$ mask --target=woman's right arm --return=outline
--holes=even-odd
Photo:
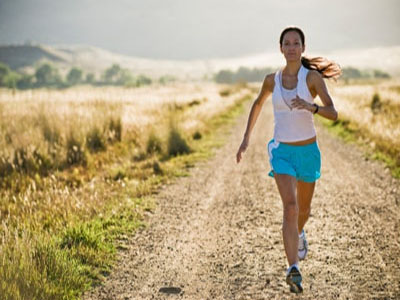
[[[249,116],[246,130],[243,138],[249,140],[253,128],[255,124],[263,105],[265,101],[272,92],[274,87],[274,74],[270,74],[265,77],[265,78],[259,94],[255,100],[252,106]]]
[[[237,163],[239,163],[241,159],[241,153],[245,151],[247,148],[252,130],[255,124],[263,105],[265,101],[272,92],[274,88],[274,80],[275,74],[273,73],[268,75],[264,79],[263,84],[259,93],[252,106],[249,116],[246,130],[243,139],[242,143],[239,148],[237,155]]]

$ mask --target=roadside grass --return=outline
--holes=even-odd
[[[196,139],[193,132],[186,132],[178,127],[170,127],[166,136],[158,136],[153,132],[148,139],[147,148],[134,139],[122,140],[120,136],[121,126],[117,124],[117,141],[106,145],[97,127],[90,132],[88,148],[93,152],[87,157],[81,155],[78,147],[71,142],[71,155],[71,163],[75,158],[80,163],[45,176],[21,174],[14,173],[25,186],[12,188],[4,193],[7,206],[1,205],[0,215],[2,222],[0,229],[0,294],[3,299],[79,299],[83,292],[100,283],[112,270],[118,250],[126,249],[125,242],[135,230],[146,226],[145,215],[151,214],[156,206],[155,197],[160,186],[174,181],[177,177],[190,175],[189,168],[194,166],[197,161],[208,159],[213,155],[215,148],[223,145],[231,124],[243,110],[244,104],[252,98],[251,94],[241,97],[223,111],[207,120],[205,127],[196,130]],[[191,151],[167,151],[168,144],[184,143]],[[56,131],[47,135],[49,140],[58,140],[58,135]],[[31,203],[26,203],[33,192],[38,198]],[[16,182],[10,179],[10,184]],[[84,158],[84,164],[80,159]]]
[[[339,113],[339,119],[334,122],[317,116],[316,120],[323,124],[329,131],[339,136],[345,141],[356,143],[364,149],[365,155],[368,159],[376,159],[384,162],[391,172],[394,177],[400,178],[400,82],[398,78],[393,79],[369,80],[358,80],[347,83],[340,82],[335,84],[328,83],[336,108]]]
[[[392,141],[376,137],[366,130],[362,128],[355,123],[348,120],[340,119],[336,121],[331,121],[321,117],[317,116],[316,120],[322,124],[330,132],[339,137],[346,142],[354,143],[360,146],[364,151],[365,156],[369,159],[375,159],[383,162],[390,170],[393,177],[400,178],[400,150],[398,146],[394,145]]]

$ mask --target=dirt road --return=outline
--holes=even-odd
[[[266,146],[272,136],[273,124],[272,108],[269,101],[264,106],[251,137],[250,144],[240,164],[236,164],[236,153],[243,137],[251,102],[232,128],[229,142],[217,151],[216,156],[207,162],[198,163],[191,171],[191,176],[180,178],[173,184],[161,189],[157,197],[157,209],[148,219],[149,226],[136,234],[128,244],[128,249],[120,253],[117,266],[104,285],[85,295],[85,300],[98,299],[287,299],[296,297],[289,292],[285,280],[286,261],[281,234],[282,206],[274,180],[267,175],[269,168]],[[304,293],[297,299],[400,299],[400,184],[378,163],[365,160],[355,146],[345,144],[328,134],[324,128],[317,126],[317,130],[322,157],[322,178],[317,182],[310,219],[305,228],[310,249],[307,259],[299,264],[303,275]]]

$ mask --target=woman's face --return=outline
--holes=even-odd
[[[298,32],[294,31],[288,31],[284,36],[283,38],[282,45],[280,48],[281,51],[284,55],[287,61],[296,61],[301,59],[301,55],[304,51],[306,46],[302,45],[302,44],[300,36]]]

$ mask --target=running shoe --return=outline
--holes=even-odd
[[[290,291],[297,294],[303,292],[303,288],[301,284],[302,280],[302,276],[301,276],[300,272],[296,266],[293,266],[290,270],[286,277],[286,282],[290,287]]]
[[[299,260],[304,260],[307,254],[308,250],[308,242],[307,242],[304,230],[302,230],[302,232],[300,236],[299,237],[298,252],[298,256]]]

